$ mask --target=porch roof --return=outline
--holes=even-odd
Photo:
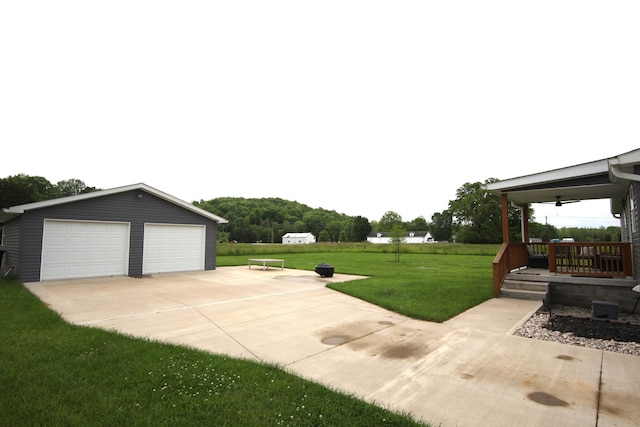
[[[534,203],[573,200],[602,199],[611,198],[612,213],[618,213],[621,205],[620,201],[626,197],[631,181],[640,181],[640,175],[635,174],[635,166],[640,165],[640,148],[630,152],[609,158],[567,167],[509,179],[486,184],[485,188],[494,194],[501,195],[506,193],[509,201],[519,205]]]

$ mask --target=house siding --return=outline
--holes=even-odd
[[[22,238],[18,252],[18,275],[22,281],[40,281],[40,270],[44,219],[126,222],[130,224],[129,261],[128,275],[135,276],[142,274],[144,235],[144,223],[206,225],[205,270],[215,270],[217,231],[216,222],[141,190],[135,190],[63,204],[26,212],[21,217],[21,234]]]
[[[637,182],[633,182],[630,187],[629,194],[633,202],[634,209],[629,214],[629,219],[631,223],[628,227],[631,236],[633,263],[633,271],[634,279],[639,280],[640,278],[640,232],[638,229],[639,219],[638,214],[639,208],[638,204],[639,200],[638,193],[640,187]],[[638,165],[633,169],[636,174],[640,172]]]
[[[2,250],[7,251],[3,258],[3,262],[2,266],[16,266],[19,254],[18,253],[20,246],[20,228],[21,222],[19,217],[4,224],[3,229],[4,237]]]

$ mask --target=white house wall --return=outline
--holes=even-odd
[[[388,237],[367,237],[367,241],[374,244],[392,244],[392,238]],[[411,238],[406,236],[403,240],[403,243],[408,244],[416,244],[433,243],[433,241],[427,241],[420,237],[415,237]]]
[[[291,234],[289,233],[282,236],[282,244],[309,244],[316,243],[315,235],[308,233],[303,233],[299,234],[293,233]]]
[[[368,237],[367,239],[370,243],[377,244],[390,244],[391,242],[391,238],[385,237]]]

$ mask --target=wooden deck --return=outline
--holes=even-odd
[[[633,279],[633,269],[630,243],[571,242],[554,242],[550,243],[504,243],[493,261],[494,296],[499,296],[503,281],[510,272],[524,267],[545,265],[548,269],[546,274],[559,277],[564,276],[572,277],[593,278]],[[540,257],[544,258],[542,263]]]

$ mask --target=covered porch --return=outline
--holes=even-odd
[[[639,242],[638,233],[631,221],[637,221],[637,183],[640,179],[637,173],[640,163],[640,149],[612,158],[487,184],[485,189],[501,197],[503,243],[493,262],[493,280],[494,296],[500,296],[503,284],[508,275],[516,270],[533,269],[545,272],[551,283],[571,281],[578,283],[584,278],[604,285],[623,280],[630,293],[635,284],[634,275],[637,268],[633,253],[639,253],[633,242]],[[622,242],[572,242],[558,241],[530,243],[529,228],[529,207],[531,203],[554,202],[559,208],[565,200],[577,201],[590,199],[609,199],[611,203],[611,215],[621,220]],[[521,212],[521,242],[510,242],[508,206],[517,206]]]
[[[494,260],[494,296],[499,297],[506,297],[536,300],[546,300],[556,304],[579,307],[590,309],[593,301],[614,301],[619,307],[620,313],[638,312],[637,305],[640,294],[631,290],[637,283],[631,275],[632,264],[629,260],[631,256],[631,245],[626,243],[588,243],[589,250],[585,251],[586,243],[552,243],[530,244],[537,253],[533,259],[527,250],[527,245],[523,243],[510,243],[505,246],[507,250],[503,257],[497,256]],[[515,267],[509,268],[507,262],[519,259],[523,262],[515,262]],[[590,255],[583,258],[582,253],[586,253]]]

